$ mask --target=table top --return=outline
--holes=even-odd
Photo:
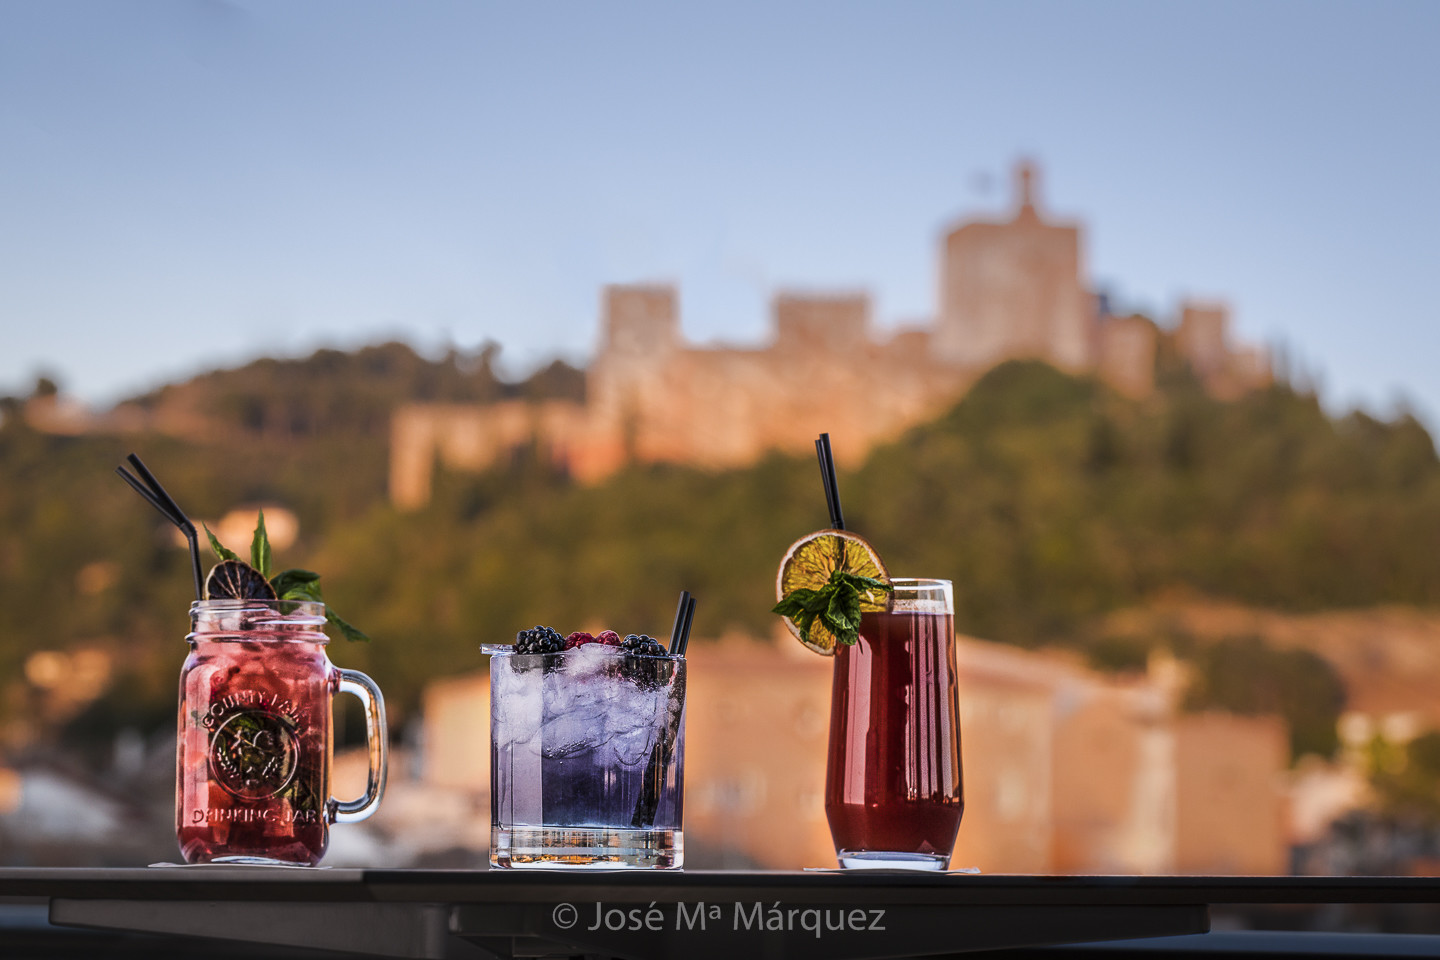
[[[1440,903],[1440,877],[1195,876],[974,874],[868,870],[785,871],[475,870],[309,868],[229,865],[193,865],[132,868],[0,868],[0,896],[265,899],[298,897],[319,901],[536,901],[571,895],[673,901],[725,895],[751,899],[769,894],[839,900],[873,897],[895,901],[921,899],[934,903],[1221,904],[1258,903]]]
[[[1028,876],[875,871],[733,872],[723,871],[555,871],[338,869],[210,865],[114,869],[68,868],[0,868],[0,898],[31,898],[48,902],[50,922],[60,926],[342,951],[372,956],[454,958],[602,956],[715,958],[749,954],[794,957],[895,957],[1203,934],[1208,930],[1211,906],[1237,904],[1440,904],[1440,878],[1366,877]]]

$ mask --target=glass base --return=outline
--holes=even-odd
[[[889,869],[935,871],[946,871],[949,858],[930,854],[883,851],[854,851],[840,850],[837,855],[840,865],[847,869]]]
[[[683,832],[679,830],[588,827],[524,826],[496,827],[492,828],[491,863],[496,868],[567,870],[572,869],[610,870],[619,869],[680,869],[683,863]]]
[[[255,856],[248,856],[236,855],[213,857],[207,863],[218,865],[254,865],[310,868],[314,865],[309,863]]]

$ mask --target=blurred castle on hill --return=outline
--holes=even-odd
[[[585,403],[512,401],[483,405],[411,404],[398,409],[391,424],[391,499],[401,507],[417,507],[429,499],[434,464],[475,472],[531,448],[584,483],[599,480],[629,461],[685,463],[718,468],[744,466],[771,450],[806,451],[819,432],[831,432],[842,460],[859,461],[872,446],[941,413],[987,370],[1009,359],[1040,359],[1070,373],[1095,375],[1126,396],[1139,399],[1153,392],[1162,351],[1185,363],[1210,394],[1226,400],[1271,383],[1270,361],[1264,349],[1230,343],[1227,308],[1215,303],[1185,302],[1172,332],[1139,315],[1115,316],[1085,278],[1081,225],[1044,219],[1036,208],[1033,167],[1017,167],[1018,209],[1008,221],[968,221],[946,235],[942,248],[939,313],[931,326],[902,329],[881,340],[871,330],[870,302],[865,294],[818,295],[782,293],[774,300],[774,342],[755,348],[693,346],[682,338],[676,290],[667,286],[610,286],[604,292],[601,346],[587,373]]]

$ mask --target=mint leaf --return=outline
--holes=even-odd
[[[232,551],[222,545],[210,529],[202,521],[202,526],[205,530],[211,548],[215,555],[222,560],[229,560],[240,561],[240,557]]]
[[[836,570],[831,577],[832,582],[837,581],[846,583],[867,601],[873,604],[878,604],[884,601],[881,594],[893,592],[893,586],[880,580],[844,571]]]
[[[830,595],[829,604],[822,615],[822,621],[828,630],[838,638],[858,634],[860,624],[861,608],[859,594],[852,585],[842,580],[836,584],[836,588]]]
[[[894,591],[892,586],[880,580],[835,569],[825,585],[818,589],[800,588],[791,592],[772,608],[772,612],[791,618],[803,640],[808,641],[816,619],[836,638],[838,644],[850,645],[857,642],[862,612],[862,602],[880,604],[883,594]]]
[[[270,582],[278,597],[283,600],[307,600],[323,602],[319,582],[319,575],[311,571],[300,569],[288,569],[275,575]]]
[[[312,571],[300,569],[288,569],[275,575],[270,582],[280,600],[324,602],[320,585],[320,575]],[[340,631],[347,641],[356,642],[370,642],[371,638],[366,634],[339,616],[327,604],[326,611],[326,621]]]
[[[772,612],[786,616],[794,617],[803,613],[818,613],[824,606],[828,605],[828,598],[824,597],[821,591],[817,591],[806,588],[800,588],[793,591],[772,608]]]
[[[258,521],[253,535],[251,547],[251,565],[268,579],[270,575],[271,552],[262,509],[258,515]]]
[[[327,607],[326,617],[327,621],[339,629],[348,642],[370,642],[370,637],[340,617],[331,609]]]

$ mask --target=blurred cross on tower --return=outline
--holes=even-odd
[[[1026,219],[1034,219],[1038,217],[1034,203],[1034,193],[1036,172],[1033,163],[1028,160],[1022,160],[1017,165],[1016,170],[1018,195],[1020,202],[1019,218]]]

